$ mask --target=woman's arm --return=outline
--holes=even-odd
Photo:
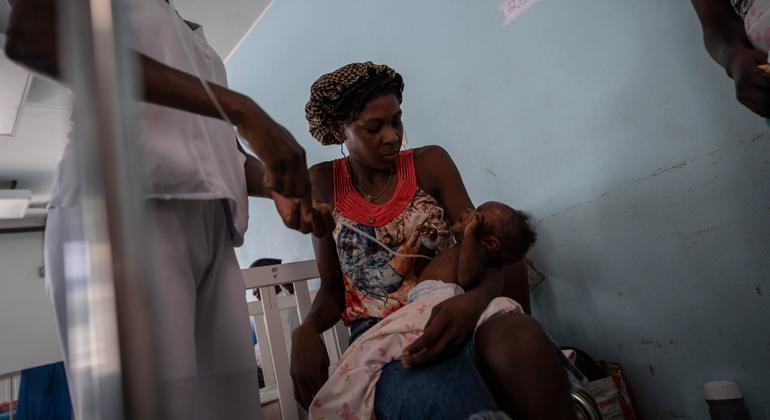
[[[474,206],[469,196],[458,169],[447,151],[439,146],[433,145],[419,148],[415,150],[415,163],[419,186],[437,199],[445,211],[450,224],[454,223],[463,211]]]
[[[308,315],[303,323],[318,333],[322,333],[335,325],[340,319],[345,307],[345,300],[341,269],[337,255],[335,244],[331,233],[320,238],[313,237],[313,245],[320,276],[321,284]]]
[[[454,223],[462,212],[466,209],[474,207],[469,197],[460,173],[449,154],[439,146],[427,146],[415,150],[417,174],[421,187],[436,197],[447,212],[450,223]],[[530,307],[529,293],[526,266],[526,260],[523,259],[517,263],[503,267],[504,284],[501,295],[519,302],[528,314]]]
[[[323,237],[313,237],[313,247],[320,275],[321,285],[307,318],[303,323],[313,328],[316,332],[321,333],[334,326],[339,320],[341,315],[345,308],[345,301],[343,281],[343,274],[341,269],[334,239],[332,227]],[[333,205],[333,177],[331,165],[328,161],[314,166],[310,170],[310,175],[313,186],[313,201],[330,210]],[[332,218],[330,225],[334,223]]]
[[[329,358],[319,334],[335,325],[340,319],[345,307],[345,299],[342,272],[336,251],[336,247],[331,230],[321,237],[313,237],[313,246],[321,282],[320,288],[315,297],[308,315],[301,325],[294,331],[292,339],[291,372],[294,384],[295,397],[302,406],[307,408],[315,395],[328,378]],[[311,168],[310,173],[314,188],[314,200],[328,207],[332,193],[330,167],[321,164]]]
[[[292,338],[291,365],[291,374],[294,384],[295,398],[304,408],[308,408],[314,397],[328,378],[329,358],[325,347],[320,337],[321,333],[335,325],[340,319],[345,303],[341,269],[338,262],[334,262],[336,252],[331,232],[320,238],[313,237],[313,243],[321,281],[321,285],[314,299],[309,314],[299,327],[295,329]]]
[[[503,278],[501,269],[488,267],[484,270],[479,283],[465,294],[448,299],[435,307],[421,337],[405,349],[404,360],[405,365],[423,365],[431,362],[445,351],[460,345],[470,337],[479,317],[491,300],[500,295],[503,289]],[[450,223],[454,223],[463,211],[473,206],[458,170],[447,151],[438,146],[428,146],[415,150],[415,162],[419,185],[436,198],[445,210]]]
[[[735,82],[735,90],[738,101],[758,115],[765,117],[770,117],[770,76],[759,69],[759,65],[767,63],[768,54],[753,47],[748,38],[742,21],[732,8],[729,0],[691,0],[702,25],[704,43],[711,57],[724,68],[726,72]]]

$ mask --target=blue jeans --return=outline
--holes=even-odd
[[[399,361],[391,362],[383,368],[375,392],[375,414],[378,420],[399,419],[434,419],[503,418],[493,397],[478,369],[474,341],[472,337],[465,345],[451,353],[445,354],[436,362],[427,366],[405,369]],[[380,320],[370,318],[353,322],[351,326],[351,342]]]

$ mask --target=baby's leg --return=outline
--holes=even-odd
[[[444,300],[464,293],[464,290],[458,284],[452,283],[448,283],[438,280],[422,280],[408,292],[408,303],[412,303],[421,300],[429,298],[443,298]]]

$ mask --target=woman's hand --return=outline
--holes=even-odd
[[[759,69],[758,65],[767,64],[768,58],[768,54],[761,51],[741,47],[735,49],[730,52],[726,68],[727,73],[734,79],[737,99],[741,103],[757,114],[766,118],[770,117],[770,75]]]
[[[478,295],[470,293],[455,296],[435,306],[425,327],[423,335],[406,348],[403,355],[402,362],[406,367],[425,365],[432,362],[445,352],[456,348],[465,343],[472,334],[479,318],[488,303]]]
[[[305,409],[309,407],[314,397],[328,378],[329,358],[325,347],[318,332],[311,326],[307,324],[303,324],[294,331],[292,340],[291,361],[290,371],[293,381],[295,398]]]

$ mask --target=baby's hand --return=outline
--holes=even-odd
[[[469,220],[465,228],[464,236],[469,237],[476,237],[480,234],[483,229],[485,221],[483,216],[480,211],[475,210],[471,210],[468,216]]]
[[[432,238],[430,239],[433,239],[438,236],[438,230],[432,225],[425,223],[417,228],[417,234],[421,236],[428,236]]]

